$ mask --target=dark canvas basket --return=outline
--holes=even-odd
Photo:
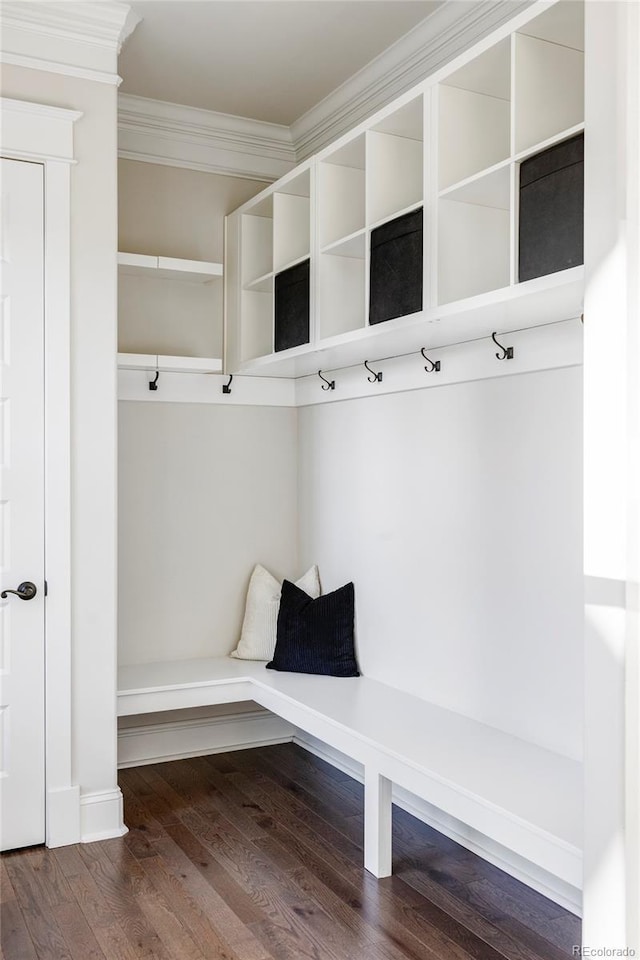
[[[520,169],[519,257],[519,278],[521,282],[582,264],[584,241],[584,136],[580,134],[521,162]]]
[[[372,230],[371,237],[369,324],[376,324],[391,319],[421,311],[423,303],[423,210],[419,209],[399,217]]]
[[[275,320],[274,347],[276,352],[308,343],[310,334],[310,261],[307,260],[275,275]]]

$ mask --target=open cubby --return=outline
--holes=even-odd
[[[273,220],[272,216],[251,213],[242,215],[241,224],[241,277],[243,288],[247,286],[257,279],[271,272],[273,268]],[[273,208],[272,202],[269,206],[270,213]]]
[[[303,175],[288,183],[284,188],[273,195],[273,270],[282,270],[304,257],[308,257],[311,249],[311,222],[310,179],[308,169]]]
[[[506,287],[510,281],[510,223],[510,168],[506,166],[440,197],[438,207],[438,302],[442,304]]]
[[[310,173],[307,169],[303,174],[288,182],[273,195],[273,270],[278,271],[284,269],[296,261],[309,256],[310,252]]]
[[[387,116],[367,132],[367,155],[366,166],[367,188],[367,225],[372,226],[383,220],[394,216],[422,202],[424,190],[423,183],[423,99],[421,95]]]
[[[362,135],[332,154],[319,164],[319,199],[318,210],[320,241],[321,250],[365,227],[365,137]]]
[[[515,85],[514,94],[515,112],[514,150],[516,154],[542,143],[583,122],[584,116],[584,13],[582,4],[574,2],[562,2],[551,8],[530,22],[514,35],[515,51]]]
[[[511,77],[510,42],[507,38],[455,72],[438,86],[438,153],[439,187],[443,189],[466,179],[510,157]]]
[[[124,274],[119,277],[118,290],[118,350],[123,353],[159,354],[190,357],[211,357],[222,356],[222,283],[189,283],[179,280],[157,279],[153,277]],[[176,317],[182,318],[180,323],[176,323]]]
[[[211,364],[211,358],[221,358],[223,347],[223,268],[221,263],[125,252],[118,252],[118,348],[121,355],[138,356],[161,355],[187,359],[205,358]],[[176,316],[184,317],[184,322],[176,325]]]
[[[249,361],[270,354],[273,350],[273,280],[271,280],[271,289],[267,291],[242,290],[241,302],[242,318],[240,351],[242,361]]]
[[[364,326],[365,314],[365,275],[364,236],[361,236],[362,244],[362,256],[345,256],[332,253],[321,254],[319,266],[319,338],[323,339],[356,330]]]

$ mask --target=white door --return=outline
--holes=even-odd
[[[44,264],[43,165],[2,159],[0,186],[2,240],[0,244],[1,281],[0,296],[0,581],[0,733],[0,849],[10,849],[44,842],[45,834],[44,710]]]

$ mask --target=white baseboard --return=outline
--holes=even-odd
[[[296,728],[279,717],[265,710],[259,710],[202,718],[127,727],[120,730],[118,737],[118,764],[120,768],[167,761],[254,747],[271,745],[291,741]]]
[[[123,812],[123,798],[119,787],[112,790],[84,794],[80,796],[80,806],[81,842],[88,843],[122,836],[128,832],[128,828],[124,825]]]
[[[47,790],[46,809],[46,843],[48,847],[58,847],[78,843],[81,837],[80,798],[80,790],[78,786]]]
[[[581,891],[469,827],[413,794],[394,785],[393,790],[393,803],[449,838],[576,915],[581,917],[582,897]],[[302,730],[297,729],[293,738],[295,743],[362,783],[364,779],[363,767],[349,757],[340,753]]]

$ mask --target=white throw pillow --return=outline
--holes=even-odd
[[[277,633],[277,624],[282,584],[258,563],[252,573],[249,584],[241,636],[237,649],[232,652],[230,656],[241,659],[271,661],[274,655]],[[320,597],[320,585],[318,568],[314,564],[295,584],[313,599]]]

